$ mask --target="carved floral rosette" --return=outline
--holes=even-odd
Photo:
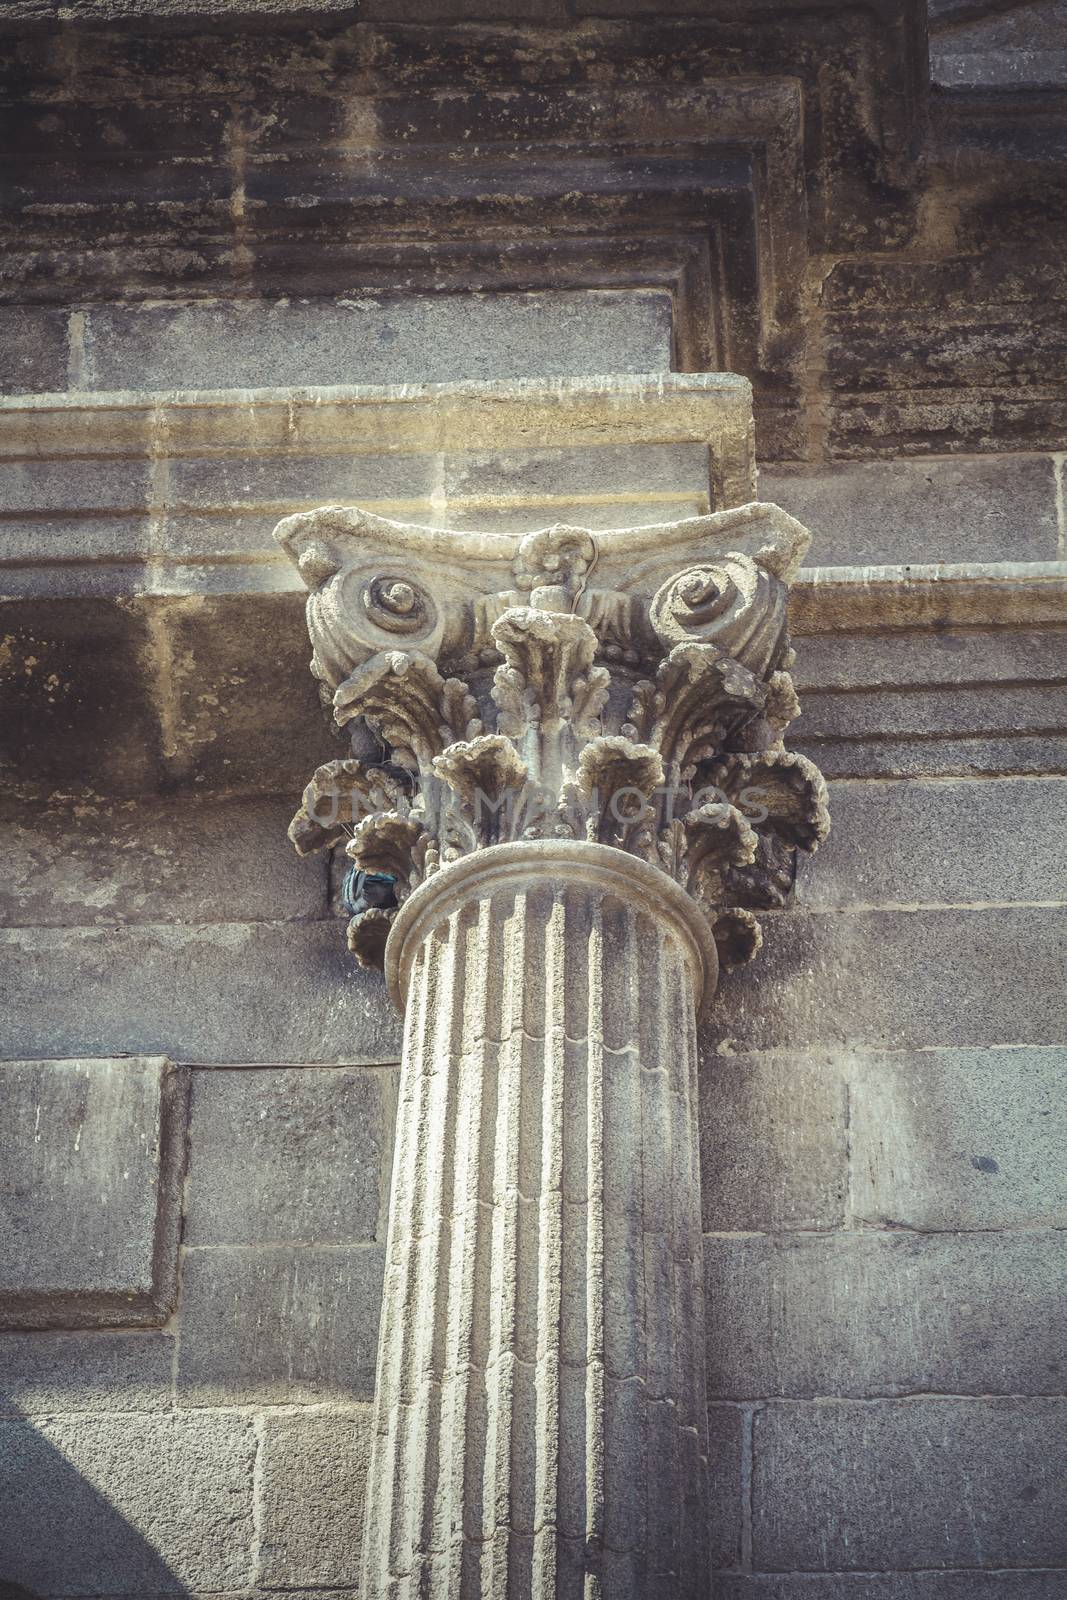
[[[809,541],[804,528],[774,506],[755,504],[659,527],[598,532],[561,525],[515,538],[404,526],[354,510],[328,509],[288,518],[276,533],[307,581],[312,670],[331,697],[337,727],[355,727],[358,756],[325,764],[313,775],[289,834],[301,854],[343,843],[357,871],[392,884],[391,905],[362,904],[349,924],[348,943],[361,963],[380,966],[394,909],[439,866],[490,845],[549,837],[587,840],[627,852],[657,867],[697,898],[712,924],[721,964],[729,969],[753,957],[762,942],[755,911],[783,907],[791,894],[798,850],[814,851],[829,829],[825,782],[809,759],[784,749],[783,736],[800,709],[789,672],[793,657],[786,626],[788,587]]]

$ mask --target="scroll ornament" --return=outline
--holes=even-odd
[[[806,531],[777,508],[759,504],[657,528],[600,532],[557,525],[514,540],[408,527],[354,511],[330,509],[287,519],[277,533],[307,581],[313,671],[329,696],[338,728],[357,727],[362,754],[320,766],[305,791],[289,835],[300,854],[343,844],[350,862],[348,945],[360,963],[380,966],[392,919],[407,895],[443,864],[499,842],[553,837],[589,840],[634,855],[662,870],[698,899],[710,920],[722,965],[729,969],[754,957],[762,941],[756,911],[784,907],[792,890],[798,851],[814,851],[830,829],[825,783],[812,761],[783,747],[784,733],[799,711],[787,627],[788,585],[807,545]]]

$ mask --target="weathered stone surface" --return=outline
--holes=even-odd
[[[1067,25],[1061,0],[1035,0],[1006,7],[947,7],[931,3],[930,67],[932,80],[945,88],[976,90],[1008,90],[1047,89],[1067,82]]]
[[[1063,1399],[917,1399],[894,1401],[772,1404],[756,1414],[753,1463],[753,1560],[758,1569],[891,1571],[899,1567],[1062,1567],[1067,1564],[1067,1520],[1063,1515],[1067,1406]],[[855,1463],[855,1470],[841,1470],[842,1462]]]
[[[373,1392],[384,1252],[378,1247],[280,1246],[245,1248],[216,1247],[183,1251],[181,1327],[176,1393],[180,1406],[270,1405],[370,1399]]]
[[[287,800],[249,798],[230,802],[149,800],[106,800],[87,796],[74,801],[53,800],[31,805],[7,802],[0,806],[0,840],[8,864],[0,890],[0,923],[10,926],[63,926],[141,923],[201,923],[316,918],[326,912],[326,885],[321,863],[298,859],[285,836],[292,808]]]
[[[868,739],[983,736],[1003,732],[1039,734],[1067,729],[1067,689],[1061,684],[1006,685],[992,689],[967,684],[947,692],[936,689],[892,690],[830,694],[811,692],[805,695],[802,728],[805,741],[814,747],[816,741],[847,738]]]
[[[173,1335],[163,1332],[63,1332],[5,1333],[0,1339],[0,1415],[12,1417],[65,1414],[86,1411],[156,1412],[170,1410],[172,1402]]]
[[[716,1600],[1063,1600],[1063,1571],[1013,1571],[985,1572],[971,1569],[957,1572],[833,1573],[718,1575],[716,1582]]]
[[[155,787],[162,775],[162,742],[155,670],[157,645],[146,619],[115,598],[0,603],[0,688],[4,697],[0,741],[0,767],[7,785],[34,783],[47,791],[89,783],[101,794],[130,794]]]
[[[979,1229],[1034,1225],[1067,1226],[1067,1178],[1062,1157],[1067,1144],[1067,1115],[1061,1090],[1067,1051],[1055,1049],[934,1051],[908,1055],[889,1054],[854,1057],[849,1068],[853,1164],[853,1202],[859,1219],[880,1226],[926,1229]]]
[[[5,1515],[0,1524],[0,1568],[9,1582],[22,1584],[33,1593],[131,1597],[245,1589],[252,1580],[254,1424],[247,1416],[222,1414],[89,1417],[0,1423],[0,1459]]]
[[[193,1076],[190,1130],[191,1161],[186,1188],[184,1243],[191,1245],[227,1244],[244,1245],[285,1241],[332,1244],[374,1240],[379,1230],[388,1153],[385,1103],[391,1096],[383,1073],[305,1067],[287,1070],[197,1071]]]
[[[928,1045],[1055,1044],[1062,1034],[1062,951],[1065,916],[1056,908],[1006,907],[992,915],[968,909],[805,914],[788,912],[765,920],[765,945],[755,968],[729,974],[721,982],[706,1028],[711,1047],[743,1053],[768,1049],[806,1049],[843,1044],[871,1048],[914,1048]]]
[[[9,1061],[0,1063],[5,1201],[0,1212],[0,1324],[13,1327],[164,1323],[175,1299],[187,1076],[163,1059]]]
[[[909,779],[939,777],[966,778],[1067,775],[1067,735],[1055,733],[1031,736],[914,739],[814,741],[807,747],[800,723],[794,746],[816,760],[827,779]]]
[[[817,561],[824,566],[949,561],[1055,560],[1058,553],[1058,531],[1055,473],[1051,456],[905,459],[887,462],[844,463],[821,466],[782,465],[760,473],[760,497],[777,502],[818,534]]]
[[[498,377],[582,375],[599,371],[636,373],[669,370],[671,297],[655,290],[621,293],[550,293],[486,297],[470,296],[324,302],[234,302],[211,305],[92,308],[86,315],[87,388],[104,391],[125,389],[135,371],[141,388],[152,390],[443,381]]]
[[[714,1569],[740,1566],[743,1557],[742,1542],[744,1488],[742,1483],[743,1435],[751,1425],[750,1417],[737,1407],[713,1404],[708,1409],[709,1502],[712,1538],[712,1565]]]
[[[725,1398],[900,1395],[910,1393],[993,1394],[1048,1394],[1061,1389],[1067,1364],[1062,1308],[1067,1289],[1067,1258],[1062,1233],[926,1236],[892,1233],[789,1237],[705,1237],[709,1395]]]
[[[985,684],[1057,682],[1063,678],[1067,651],[1067,633],[1057,628],[1030,628],[1019,626],[992,628],[948,628],[849,633],[827,632],[803,637],[794,674],[799,691],[885,687],[890,688]],[[817,556],[822,545],[816,545],[812,553]]]
[[[290,1590],[307,1585],[316,1589],[335,1584],[351,1589],[358,1584],[365,1485],[371,1441],[370,1407],[330,1413],[283,1413],[264,1417],[261,1481],[261,1530],[256,1581],[260,1588]]]
[[[38,307],[6,306],[0,308],[0,340],[4,353],[3,369],[0,375],[0,393],[18,393],[61,390],[67,387],[67,314],[64,310]]]
[[[343,948],[343,928],[332,920],[320,923],[217,923],[193,927],[160,925],[120,928],[0,930],[0,947],[7,987],[0,1052],[31,1051],[41,1055],[87,1055],[112,1050],[136,1052],[166,1051],[172,1058],[191,1063],[392,1062],[400,1058],[400,1028],[377,975],[358,971]],[[41,982],[49,984],[49,1007],[40,1007]]]
[[[843,1222],[847,1182],[847,1124],[845,1075],[836,1056],[773,1055],[733,1057],[707,1052],[701,1066],[701,1181],[704,1230],[709,1232],[834,1228]]]
[[[990,781],[838,783],[833,788],[833,831],[818,856],[798,864],[797,902],[815,907],[899,904],[964,904],[1019,901],[1067,902],[1067,779],[1019,779]],[[1006,846],[1008,839],[1029,840],[1027,850]]]

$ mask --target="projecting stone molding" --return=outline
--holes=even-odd
[[[0,1062],[0,1166],[4,1173],[0,1223],[0,1328],[147,1326],[164,1324],[175,1304],[182,1165],[187,1093],[186,1074],[158,1056],[121,1058]]]
[[[648,1594],[704,1595],[711,1566],[695,1019],[714,994],[720,969],[747,962],[761,947],[757,911],[789,902],[798,850],[813,851],[830,828],[824,782],[811,761],[784,748],[783,735],[799,708],[789,669],[788,590],[809,543],[806,529],[779,508],[754,502],[700,517],[608,531],[559,524],[519,534],[418,527],[335,506],[286,519],[276,535],[305,580],[313,673],[340,729],[352,729],[353,754],[316,770],[289,833],[301,854],[347,842],[349,946],[363,965],[383,965],[390,994],[406,1016],[361,1577],[367,1599],[426,1592],[635,1600]]]

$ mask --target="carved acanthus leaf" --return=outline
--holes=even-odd
[[[417,879],[413,854],[416,846],[426,831],[419,821],[391,810],[364,819],[356,828],[345,852],[362,872],[392,876],[396,881],[397,899],[401,901]]]
[[[466,684],[455,678],[444,680],[431,660],[418,652],[382,651],[371,657],[338,687],[334,697],[335,717],[340,726],[357,716],[363,716],[375,732],[393,748],[393,759],[402,767],[415,768],[428,776],[434,758],[454,737],[474,737],[483,730],[474,713],[477,708]]]
[[[761,713],[766,697],[766,688],[749,670],[711,644],[687,643],[676,645],[658,669],[654,684],[644,680],[636,686],[630,712],[630,725],[637,737],[659,749],[670,781],[684,781],[693,775],[699,763],[716,755],[728,732]]]
[[[327,763],[317,769],[303,794],[301,807],[290,824],[288,836],[300,855],[307,855],[317,850],[330,847],[349,834],[362,817],[396,804],[402,797],[402,786],[386,772],[349,758]]]
[[[762,930],[759,922],[750,910],[731,906],[717,916],[713,924],[713,932],[721,968],[725,971],[730,971],[752,960],[762,946]]]
[[[385,947],[393,920],[396,914],[395,908],[385,909],[374,907],[350,919],[347,929],[347,940],[348,948],[362,967],[382,968]]]
[[[655,813],[648,801],[665,780],[660,753],[648,745],[637,744],[621,735],[604,735],[590,741],[581,751],[576,779],[564,786],[561,812],[576,837],[582,834],[591,841],[619,845],[646,855],[653,839],[651,826]]]
[[[504,660],[495,677],[491,696],[499,709],[497,731],[516,739],[535,729],[543,733],[555,733],[567,723],[578,740],[590,737],[597,731],[596,721],[607,699],[611,681],[608,669],[593,666],[597,643],[596,635],[583,619],[569,612],[541,611],[531,607],[511,607],[492,625],[492,637]]]
[[[817,767],[801,753],[782,750],[770,750],[760,753],[731,755],[708,768],[709,780],[751,817],[758,832],[771,832],[784,843],[813,852],[828,834],[830,825],[826,784]]]
[[[687,850],[685,865],[687,889],[711,907],[720,908],[726,904],[725,886],[729,869],[751,863],[755,857],[758,844],[757,835],[739,811],[731,805],[711,802],[686,815],[684,822]]]

